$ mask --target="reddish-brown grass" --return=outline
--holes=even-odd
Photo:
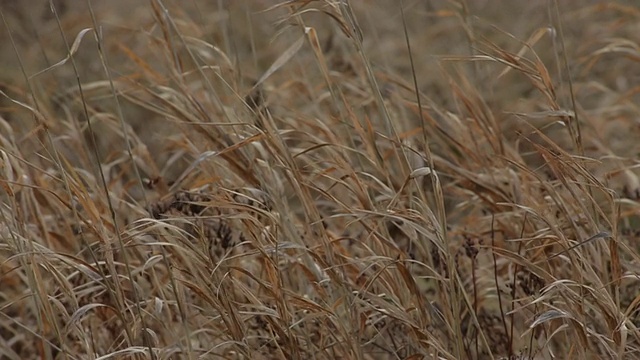
[[[215,1],[84,2],[31,0],[20,2],[1,1],[0,111],[0,358],[15,359],[495,359],[636,358],[640,350],[638,277],[639,141],[638,77],[640,8],[633,1],[500,1]]]

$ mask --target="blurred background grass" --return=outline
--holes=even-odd
[[[451,90],[452,84],[464,92],[471,91],[482,100],[507,137],[515,138],[516,131],[530,132],[514,114],[550,111],[550,101],[517,71],[504,72],[505,66],[481,56],[493,56],[499,48],[516,55],[522,49],[523,59],[537,59],[548,68],[557,102],[564,109],[572,108],[569,79],[573,80],[574,92],[585,131],[619,156],[630,157],[638,154],[638,144],[630,134],[637,135],[637,58],[636,43],[638,9],[632,1],[583,1],[558,4],[558,9],[546,2],[485,2],[409,1],[405,2],[407,31],[413,45],[414,69],[410,66],[399,5],[388,1],[359,1],[352,4],[362,30],[364,50],[374,69],[380,76],[381,88],[389,94],[399,94],[406,99],[412,96],[396,84],[409,85],[414,70],[422,93],[445,110],[456,112],[462,105]],[[286,9],[264,11],[278,2],[261,1],[201,2],[163,2],[178,29],[184,34],[215,46],[217,50],[203,49],[201,44],[192,44],[203,64],[217,67],[224,78],[240,95],[245,95],[253,84],[301,34],[292,20],[283,21]],[[124,78],[143,83],[150,81],[168,84],[168,59],[155,40],[162,36],[150,5],[116,2],[93,4],[110,70],[115,79]],[[27,76],[32,76],[65,58],[66,52],[59,25],[70,45],[82,29],[93,28],[87,3],[52,2],[61,19],[58,26],[47,1],[5,2],[2,6],[8,28],[12,33]],[[324,109],[311,106],[315,102],[313,84],[321,83],[321,73],[308,46],[304,46],[288,64],[269,78],[272,103],[304,110],[309,116],[325,116]],[[336,6],[320,5],[317,11],[303,11],[304,23],[315,28],[329,63],[339,73],[362,75],[363,69],[338,23],[321,11],[336,12]],[[164,143],[158,140],[175,128],[142,106],[123,100],[125,118],[154,154],[162,155]],[[76,76],[69,62],[32,78],[35,95],[54,109],[67,93],[77,91]],[[11,96],[26,97],[25,79],[7,32],[3,30],[0,79],[2,88]],[[81,83],[92,84],[106,79],[92,33],[81,41],[75,56]],[[31,132],[35,126],[29,114],[21,111],[2,98],[2,114],[21,135]],[[87,96],[96,107],[112,106],[112,101],[104,93],[89,87]],[[345,86],[355,91],[363,86],[362,79],[345,77]],[[186,72],[193,71],[194,66],[183,52],[180,64]],[[420,121],[413,113],[401,130],[408,131]],[[548,118],[528,119],[538,128],[551,125]],[[371,98],[361,93],[361,105],[370,104]],[[101,136],[99,141],[112,145],[108,136]],[[53,123],[51,129],[58,132],[61,125]],[[564,66],[565,57],[569,62],[569,73]],[[153,126],[153,133],[142,129]],[[561,40],[558,33],[561,25],[563,30]],[[312,84],[300,84],[299,78]],[[530,45],[535,54],[525,49]],[[303,96],[289,96],[292,92]]]

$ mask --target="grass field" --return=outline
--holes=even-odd
[[[638,240],[640,236],[640,5],[635,1],[238,0],[142,1],[0,0],[0,202],[0,359],[640,359],[640,261]]]

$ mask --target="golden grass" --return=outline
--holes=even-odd
[[[3,52],[0,56],[0,199],[0,358],[15,359],[563,359],[637,358],[640,346],[638,307],[639,163],[638,27],[640,10],[633,1],[582,2],[370,1],[150,1],[133,6],[130,2],[30,1],[1,3]]]

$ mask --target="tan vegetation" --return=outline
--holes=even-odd
[[[638,222],[640,131],[640,8],[635,1],[300,1],[69,1],[0,1],[2,20],[0,74],[0,359],[635,359],[640,349]]]

